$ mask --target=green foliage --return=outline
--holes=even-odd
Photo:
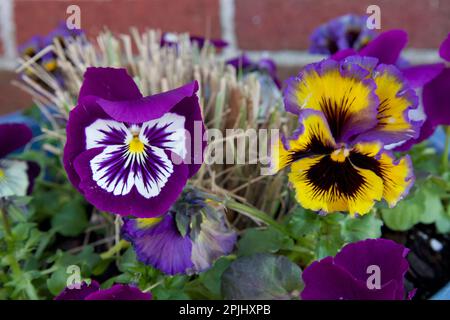
[[[297,299],[303,287],[300,268],[286,257],[263,253],[258,253],[252,255],[239,258],[230,265],[224,272],[222,276],[222,292],[225,299],[255,299],[259,300],[266,299],[272,300],[273,299]]]
[[[408,230],[418,223],[423,223],[428,224],[435,223],[438,231],[444,233],[450,231],[450,216],[444,204],[444,200],[446,196],[446,189],[449,189],[448,183],[444,180],[431,176],[426,178],[416,180],[415,187],[411,190],[411,194],[405,199],[399,202],[395,208],[386,208],[381,210],[383,220],[390,229],[400,231]]]
[[[303,265],[307,265],[314,260],[320,259],[328,256],[332,256],[336,254],[342,246],[349,242],[353,242],[370,238],[377,238],[381,236],[381,227],[383,223],[374,213],[370,213],[361,217],[354,218],[343,214],[331,214],[323,216],[297,206],[287,221],[287,225],[291,233],[296,240],[296,244],[297,252],[290,256],[300,261]]]
[[[293,239],[277,230],[270,227],[264,229],[260,229],[254,228],[246,229],[238,243],[238,249],[237,254],[241,256],[250,255],[256,253],[268,252],[269,253],[275,253],[282,249],[290,249],[293,245]]]

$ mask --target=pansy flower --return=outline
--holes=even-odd
[[[223,207],[217,205],[195,189],[187,187],[180,198],[163,218],[132,219],[125,219],[122,230],[122,234],[125,239],[131,242],[139,260],[144,263],[158,269],[167,274],[172,275],[181,273],[186,274],[198,273],[209,268],[216,259],[231,252],[236,241],[236,233],[228,226]]]
[[[203,151],[206,145],[203,139],[204,127],[197,95],[198,85],[195,81],[178,88],[151,96],[143,97],[132,78],[128,75],[125,69],[103,68],[87,68],[79,95],[78,104],[70,113],[67,125],[67,140],[64,150],[64,166],[71,182],[87,200],[99,209],[121,215],[131,215],[139,217],[156,217],[166,212],[182,191],[188,179],[197,172],[203,162]]]
[[[409,119],[409,110],[417,108],[417,97],[414,92],[402,78],[401,73],[392,65],[377,65],[377,60],[372,58],[351,57],[340,62],[329,59],[306,66],[296,78],[292,78],[288,81],[285,93],[285,106],[288,111],[299,115],[299,127],[290,139],[280,139],[272,149],[272,167],[274,172],[291,165],[290,181],[295,188],[297,201],[305,208],[326,213],[341,211],[361,215],[367,213],[373,206],[375,202],[384,198],[391,208],[407,193],[413,182],[413,173],[410,159],[406,156],[397,161],[392,153],[384,150],[383,146],[416,137],[421,123]]]
[[[6,158],[7,155],[24,146],[32,139],[32,131],[25,124],[12,123],[10,124],[0,124],[0,198],[5,198],[13,196],[24,196],[30,193],[34,184],[34,180],[38,175],[40,171],[39,167],[35,162],[19,160],[12,157]]]
[[[311,53],[324,54],[332,55],[341,50],[349,49],[353,49],[357,50],[362,48],[374,38],[376,34],[374,30],[368,29],[366,23],[368,17],[353,15],[345,15],[332,20],[325,24],[318,27],[312,34],[310,39],[311,43],[309,49]]]
[[[238,71],[242,71],[244,74],[252,72],[257,71],[264,74],[267,74],[278,88],[281,88],[281,83],[277,76],[277,68],[275,63],[272,59],[268,58],[263,58],[256,62],[250,59],[245,53],[239,56],[228,60],[227,59],[226,64],[231,65]]]
[[[403,246],[387,239],[369,239],[345,245],[334,257],[327,257],[319,261],[315,261],[304,270],[302,276],[305,286],[301,294],[302,300],[403,300],[407,298],[411,299],[414,294],[414,290],[406,296],[404,285],[404,277],[409,267],[406,257],[409,250]]]
[[[144,292],[135,287],[123,284],[114,284],[110,289],[100,289],[99,283],[95,281],[91,281],[90,284],[82,282],[79,288],[76,287],[72,288],[66,287],[59,295],[54,298],[54,300],[152,300],[152,293]]]

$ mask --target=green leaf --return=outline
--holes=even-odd
[[[267,229],[261,229],[253,228],[245,230],[245,231],[237,246],[238,248],[238,255],[242,256],[246,255],[250,255],[256,253],[265,252],[274,253],[280,250],[292,247],[293,243],[292,239],[278,231],[272,228],[268,227]]]
[[[52,217],[51,222],[53,228],[58,232],[64,236],[71,237],[76,236],[80,234],[85,230],[88,225],[88,221],[85,208],[82,204],[78,199],[74,199],[62,206],[59,212]]]
[[[210,299],[221,299],[221,278],[223,273],[228,267],[232,261],[225,257],[221,257],[223,258],[218,259],[210,269],[200,274],[199,278],[201,282],[210,293]]]
[[[398,231],[404,231],[411,228],[418,223],[423,223],[427,224],[435,222],[444,212],[444,208],[441,201],[441,195],[443,190],[430,179],[418,181],[411,195],[398,203],[396,207],[383,209],[381,211],[383,220],[390,229]]]
[[[353,218],[349,216],[341,222],[342,228],[342,232],[343,238],[345,242],[354,242],[371,238],[377,238],[381,237],[381,228],[383,223],[374,213],[370,213],[360,217]]]
[[[185,237],[187,233],[189,226],[190,221],[190,217],[186,214],[182,213],[178,213],[175,215],[175,219],[176,225],[178,230],[182,236],[183,237]]]
[[[293,263],[286,257],[263,253],[259,253],[252,255],[239,258],[233,262],[225,271],[222,276],[222,294],[225,299],[253,299],[257,300],[286,299],[298,298],[298,296],[303,287],[300,267]]]

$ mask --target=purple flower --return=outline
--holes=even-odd
[[[173,90],[147,97],[143,97],[132,78],[128,75],[125,69],[101,68],[87,68],[80,92],[77,106],[71,111],[67,125],[67,140],[64,151],[64,166],[71,182],[87,200],[99,209],[121,215],[132,215],[138,217],[156,217],[166,212],[182,191],[188,179],[197,172],[203,161],[203,151],[207,144],[203,141],[204,127],[197,95],[198,85],[196,81]]]
[[[277,76],[277,68],[275,62],[269,58],[265,58],[261,59],[257,62],[252,61],[245,53],[239,56],[228,60],[227,59],[226,64],[231,65],[236,69],[236,71],[242,70],[243,73],[248,73],[256,71],[267,74],[273,81],[278,88],[281,88],[281,83]]]
[[[217,49],[222,49],[229,45],[228,44],[227,42],[221,39],[209,39],[204,37],[198,36],[190,36],[189,38],[191,42],[197,44],[197,45],[200,49],[203,48],[206,43],[208,43],[215,47]],[[177,34],[167,32],[169,33],[163,33],[161,37],[161,46],[174,46],[178,45],[179,40],[179,36]]]
[[[59,295],[54,298],[54,300],[151,300],[152,297],[151,293],[146,293],[139,290],[138,288],[127,285],[121,284],[114,284],[111,288],[102,290],[100,289],[100,285],[95,281],[91,281],[90,285],[85,282],[82,283],[79,289],[75,288],[65,288]]]
[[[318,27],[313,33],[310,39],[310,53],[325,54],[330,55],[342,50],[349,49],[353,49],[357,50],[363,48],[368,42],[374,38],[376,34],[374,31],[367,28],[366,23],[367,17],[363,16],[349,15],[345,15],[332,20],[325,24]]]
[[[206,200],[202,194],[188,186],[180,198],[163,218],[131,219],[125,219],[122,230],[122,234],[125,239],[131,242],[139,260],[144,263],[158,269],[167,274],[172,275],[181,273],[186,274],[198,273],[209,268],[216,259],[231,252],[236,241],[236,234],[227,224],[225,214],[222,207],[217,207],[210,201]]]
[[[423,107],[426,118],[422,129],[419,136],[415,139],[407,141],[396,149],[402,151],[409,150],[413,145],[423,141],[431,136],[439,125],[450,125],[450,67],[444,67],[444,64],[435,64],[434,70],[430,70],[430,66],[427,71],[431,75],[426,76],[424,71],[422,71],[422,77],[425,77],[427,81],[422,81],[424,84],[422,94]],[[439,50],[440,57],[449,63],[450,59],[450,33],[442,43]]]
[[[297,77],[288,80],[284,95],[286,111],[299,115],[299,126],[290,139],[281,138],[272,148],[272,168],[274,173],[290,165],[289,180],[295,188],[297,201],[305,208],[326,213],[347,212],[352,216],[365,214],[370,211],[376,201],[383,199],[392,207],[407,194],[414,180],[410,158],[406,157],[397,160],[393,154],[385,150],[384,146],[417,137],[421,123],[411,120],[409,112],[417,107],[417,96],[396,67],[392,65],[379,64],[376,58],[353,56],[339,62],[329,59],[306,66]]]
[[[9,154],[18,149],[26,145],[32,138],[32,132],[26,125],[15,123],[9,124],[0,124],[0,198],[3,198],[13,196],[24,196],[27,194],[31,193],[35,178],[39,175],[40,169],[36,163],[31,161],[26,161],[10,158],[4,158]]]
[[[331,58],[338,61],[342,60],[350,56],[355,55],[378,58],[378,64],[394,64],[402,71],[403,75],[413,88],[420,88],[438,75],[443,70],[444,66],[442,63],[411,66],[400,56],[408,41],[408,34],[402,30],[389,30],[378,35],[375,39],[371,41],[363,48],[359,50],[349,49],[342,50],[332,55]]]
[[[409,250],[401,245],[387,239],[370,239],[348,244],[334,257],[327,257],[319,261],[315,261],[305,269],[302,275],[305,286],[301,294],[302,300],[405,300],[404,277],[409,267],[406,257]],[[412,298],[410,293],[407,298]]]

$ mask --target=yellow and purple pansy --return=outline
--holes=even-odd
[[[203,151],[206,146],[203,136],[205,129],[197,95],[198,85],[196,81],[172,90],[151,96],[143,97],[134,81],[127,73],[125,69],[103,68],[87,68],[80,92],[77,106],[71,111],[67,125],[67,140],[64,150],[64,166],[71,182],[85,197],[88,201],[101,210],[125,216],[130,215],[138,217],[154,217],[165,213],[181,193],[188,179],[198,171],[203,161]]]
[[[392,65],[378,64],[377,59],[365,57],[351,57],[339,62],[329,59],[306,66],[298,76],[289,80],[285,92],[285,106],[287,110],[299,116],[299,127],[290,139],[282,138],[272,147],[272,168],[274,173],[290,165],[289,180],[295,188],[297,201],[305,208],[325,213],[340,212],[347,212],[351,215],[363,215],[370,211],[376,201],[385,200],[392,208],[408,192],[414,181],[411,162],[408,156],[396,160],[392,153],[384,149],[384,146],[417,137],[421,123],[409,118],[409,111],[417,107],[417,97],[413,89],[404,81],[400,72]]]

